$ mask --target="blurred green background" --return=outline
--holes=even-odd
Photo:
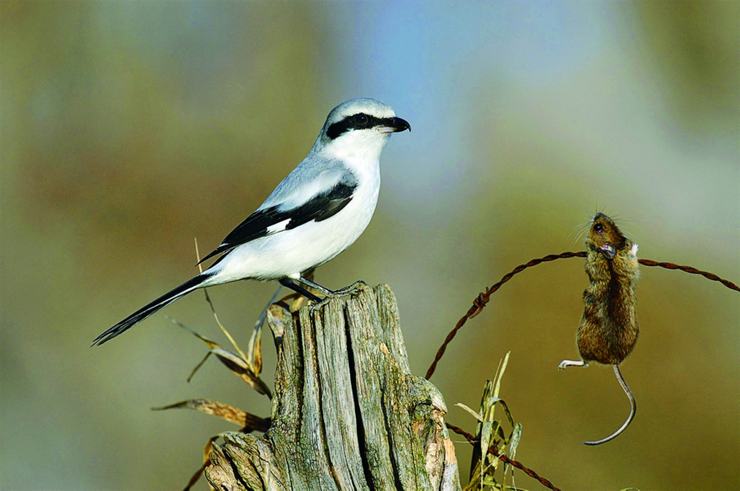
[[[193,236],[208,250],[262,201],[268,192],[305,155],[330,108],[348,97],[367,96],[385,101],[412,124],[413,132],[394,136],[382,158],[383,185],[378,210],[368,230],[352,248],[318,272],[318,280],[336,288],[358,280],[390,283],[397,295],[413,370],[423,375],[438,344],[481,288],[528,258],[582,247],[581,227],[597,209],[614,215],[645,257],[700,266],[737,281],[740,276],[740,220],[738,2],[520,2],[438,3],[34,2],[0,1],[1,320],[0,341],[0,489],[170,489],[182,487],[199,464],[207,437],[233,426],[193,412],[152,413],[148,408],[192,397],[210,397],[267,416],[270,405],[213,361],[189,384],[184,380],[204,349],[195,339],[170,324],[165,313],[218,337],[202,294],[191,295],[101,349],[87,348],[93,336],[194,272]],[[740,448],[738,295],[714,283],[677,272],[643,268],[639,292],[640,343],[622,368],[640,404],[636,421],[622,437],[604,447],[588,448],[581,441],[605,436],[624,420],[627,403],[607,367],[558,373],[557,362],[576,355],[574,339],[586,279],[580,258],[541,266],[512,280],[454,341],[433,380],[446,396],[451,420],[472,430],[473,418],[452,405],[460,401],[476,408],[483,385],[507,350],[513,351],[502,393],[525,430],[517,457],[565,489],[737,489]],[[222,318],[245,342],[253,321],[275,285],[249,282],[210,289]],[[274,349],[266,338],[267,379],[274,369]],[[539,485],[521,474],[516,484],[536,490]],[[467,444],[457,444],[463,469],[467,469]]]

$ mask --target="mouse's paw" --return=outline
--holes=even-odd
[[[587,367],[588,363],[582,360],[563,360],[559,363],[558,368],[560,370],[564,370],[569,367]]]

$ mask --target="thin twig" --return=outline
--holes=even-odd
[[[488,453],[499,459],[503,462],[512,466],[518,469],[539,482],[545,487],[551,490],[560,491],[560,488],[556,487],[552,482],[538,474],[537,472],[518,461],[507,456],[501,453],[494,446],[488,447]],[[476,437],[457,426],[448,422],[444,422],[448,429],[465,437],[471,445],[475,445],[477,441]]]
[[[243,359],[248,362],[248,359],[224,325],[221,322],[219,318],[214,305],[210,297],[206,288],[203,288],[204,294],[213,316],[216,323],[222,332],[226,337],[230,343]],[[195,249],[196,251],[196,256],[198,263],[198,269],[202,275],[203,270],[200,261],[199,247],[198,246],[197,238],[194,238]]]
[[[586,251],[564,252],[558,254],[552,254],[533,259],[517,266],[498,281],[486,289],[477,296],[468,310],[457,322],[453,328],[448,334],[438,350],[433,361],[426,372],[426,379],[430,379],[434,372],[447,347],[467,321],[479,314],[488,303],[491,297],[499,288],[513,277],[526,269],[533,267],[546,262],[575,257],[586,257]],[[707,279],[718,282],[730,289],[740,292],[740,287],[735,283],[720,277],[713,273],[700,270],[691,266],[680,265],[668,262],[661,262],[650,259],[639,259],[639,264],[650,267],[658,267],[671,270],[679,270],[691,274],[700,275]]]
[[[256,322],[255,321],[254,329],[261,327],[264,323],[266,319],[268,310],[271,305],[277,301],[283,287],[279,285],[265,306],[261,311]]]

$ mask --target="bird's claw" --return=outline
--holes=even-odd
[[[326,297],[318,301],[311,301],[308,306],[309,312],[312,314],[320,310],[327,304],[328,304],[332,297],[333,296],[326,296]]]
[[[367,285],[363,280],[358,280],[350,285],[339,289],[332,293],[337,296],[342,295],[350,294]]]
[[[308,305],[311,313],[318,311],[333,298],[335,298],[355,293],[358,290],[368,285],[363,280],[359,280],[346,287],[331,291],[321,299],[311,299],[311,303]]]

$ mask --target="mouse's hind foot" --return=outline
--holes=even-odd
[[[588,367],[588,362],[581,360],[566,360],[561,361],[558,366],[558,369],[563,370],[569,367]]]

